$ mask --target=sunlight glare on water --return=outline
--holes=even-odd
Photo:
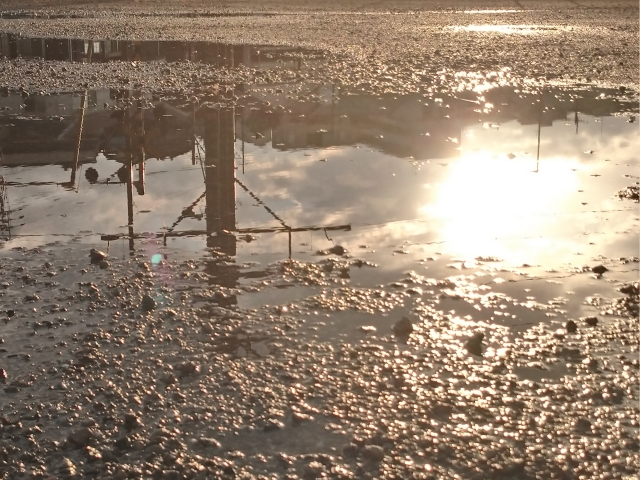
[[[560,34],[574,29],[574,27],[568,27],[557,25],[503,25],[483,24],[479,25],[475,25],[453,26],[444,28],[447,30],[452,30],[455,32],[476,32],[483,33],[514,34],[523,35]]]
[[[578,181],[576,173],[570,169],[577,164],[573,159],[551,159],[542,171],[535,172],[535,158],[524,158],[516,161],[505,157],[498,157],[493,151],[480,151],[466,152],[455,162],[450,165],[448,174],[437,187],[434,204],[425,205],[421,211],[440,221],[440,232],[451,253],[468,258],[493,254],[517,262],[532,261],[532,251],[512,250],[504,245],[505,241],[514,237],[536,237],[547,227],[550,220],[549,214],[559,207],[577,190]],[[548,251],[537,251],[539,255],[548,255]]]

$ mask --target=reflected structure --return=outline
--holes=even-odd
[[[302,56],[315,55],[319,53],[300,48],[262,45],[238,45],[210,42],[102,40],[88,39],[56,38],[32,38],[13,33],[0,32],[0,57],[14,58],[40,58],[47,60],[78,62],[141,61],[165,61],[169,62],[186,61],[198,62],[221,67],[234,67],[242,65],[260,68],[268,68],[276,66],[285,66],[289,68],[301,68]]]
[[[81,216],[94,213],[105,198],[111,213],[91,227],[107,242],[125,238],[130,254],[135,252],[136,242],[155,237],[165,245],[173,237],[201,238],[213,252],[220,285],[236,286],[240,276],[238,267],[217,268],[239,253],[239,243],[252,242],[259,233],[287,233],[289,259],[293,254],[293,234],[310,231],[349,230],[354,221],[366,222],[358,205],[375,205],[376,222],[412,221],[410,208],[400,212],[388,206],[389,197],[374,201],[357,195],[372,195],[370,188],[334,185],[339,178],[313,176],[331,170],[306,162],[307,151],[330,150],[334,147],[367,147],[361,151],[366,159],[366,149],[394,158],[422,162],[437,160],[452,167],[437,172],[457,172],[453,161],[470,162],[461,174],[482,166],[465,152],[466,131],[483,126],[492,129],[513,121],[526,129],[530,144],[537,132],[537,160],[548,158],[551,152],[544,152],[544,131],[557,121],[580,126],[587,114],[602,117],[613,113],[633,111],[637,104],[616,99],[611,91],[585,91],[580,95],[554,90],[525,94],[512,88],[495,89],[474,100],[461,94],[426,98],[420,94],[400,96],[355,94],[337,85],[305,85],[304,95],[299,84],[276,88],[249,86],[213,95],[201,103],[156,101],[138,91],[92,91],[56,96],[6,95],[0,99],[0,144],[3,154],[1,164],[6,199],[13,188],[63,188],[70,194],[85,195],[91,205],[67,212],[82,226]],[[321,195],[302,216],[289,215],[286,208],[295,208],[272,192],[274,188],[298,188],[299,204],[312,194]],[[256,151],[270,152],[260,158],[282,159],[284,181],[260,176],[263,165],[256,164]],[[381,180],[365,161],[351,171],[373,184]],[[246,226],[248,207],[261,212]],[[21,235],[20,226],[12,225],[12,238]],[[413,201],[409,191],[393,197]],[[239,99],[233,107],[224,107],[232,96]],[[350,209],[355,214],[342,216],[332,213]],[[5,205],[2,225],[8,225],[8,209]],[[457,199],[461,194],[452,186],[451,193]],[[143,216],[157,206],[157,214]],[[64,234],[75,235],[83,226]],[[534,165],[521,165],[529,173]],[[527,160],[520,156],[513,164]],[[37,221],[27,215],[25,222]],[[247,159],[246,150],[254,153]]]

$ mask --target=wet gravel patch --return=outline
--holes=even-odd
[[[92,263],[85,248],[46,246],[36,250],[12,249],[0,259],[3,326],[0,360],[3,395],[0,404],[0,473],[3,478],[212,478],[632,478],[640,466],[635,452],[638,447],[638,283],[620,285],[617,297],[584,299],[594,307],[594,317],[550,321],[517,334],[509,328],[440,311],[436,295],[419,298],[406,319],[390,319],[389,327],[338,342],[324,341],[305,330],[311,319],[305,312],[333,312],[331,302],[243,310],[226,302],[230,295],[251,295],[252,286],[227,289],[211,284],[198,260],[150,263],[141,258],[126,260],[109,258],[109,269]],[[273,271],[313,278],[327,262],[275,266]],[[376,297],[379,291],[362,289],[350,306],[354,312],[362,308],[357,298]],[[339,307],[352,300],[336,282],[334,304]],[[542,373],[532,381],[532,372]]]
[[[312,81],[331,81],[378,93],[391,91],[400,93],[418,91],[424,84],[445,85],[457,89],[460,77],[475,76],[481,84],[507,70],[521,83],[580,82],[637,88],[638,44],[637,5],[623,2],[613,6],[596,3],[582,8],[545,6],[521,11],[507,11],[491,17],[467,14],[460,10],[442,9],[360,13],[332,11],[250,16],[150,16],[138,9],[111,12],[101,8],[69,12],[62,18],[0,19],[0,30],[35,37],[80,38],[84,39],[208,41],[229,44],[253,44],[284,45],[317,49],[329,55],[326,61],[309,69],[305,75]],[[148,91],[170,81],[177,87],[197,86],[210,80],[224,81],[226,73],[209,66],[186,64],[165,75],[161,66],[146,66],[133,62],[110,62],[105,65],[69,64],[64,72],[54,63],[25,60],[21,62],[2,62],[3,86],[11,90],[24,88],[28,91],[60,91],[136,85]],[[237,83],[249,80],[241,71]],[[266,83],[276,83],[282,80],[276,75]],[[50,65],[55,71],[54,80],[49,79]]]

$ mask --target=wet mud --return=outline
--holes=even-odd
[[[66,35],[65,29],[104,20],[101,11],[52,9],[53,18],[41,23],[38,10],[12,10],[0,21],[3,67],[0,120],[0,478],[332,479],[632,479],[638,472],[638,312],[638,95],[633,82],[621,83],[613,72],[598,84],[529,74],[521,69],[461,70],[451,58],[429,64],[405,56],[397,65],[385,54],[361,57],[318,41],[274,46],[279,37],[252,43],[171,38],[173,21],[233,22],[239,12],[131,14],[124,6],[104,30],[136,17],[129,39]],[[445,35],[506,35],[544,39],[550,30],[537,27],[497,33],[473,20]],[[167,27],[163,39],[135,38],[159,18]],[[623,22],[624,2],[597,22]],[[289,16],[264,12],[251,22],[280,22]],[[594,4],[571,11],[580,15],[574,26],[593,13]],[[387,11],[354,28],[392,20]],[[327,26],[345,20],[333,12]],[[549,10],[535,12],[540,24]],[[508,11],[499,16],[535,15]]]

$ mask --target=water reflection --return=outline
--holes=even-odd
[[[307,86],[285,85],[277,87],[244,86],[223,95],[240,98],[235,107],[221,108],[215,96],[200,104],[158,102],[136,91],[103,91],[55,96],[8,95],[0,100],[4,113],[0,119],[5,203],[11,198],[14,215],[12,245],[57,235],[75,237],[101,232],[101,240],[115,244],[124,238],[131,252],[152,237],[169,247],[177,239],[185,239],[189,249],[206,247],[225,256],[271,255],[275,259],[313,252],[339,242],[354,248],[362,244],[379,246],[406,241],[444,243],[449,253],[467,258],[494,255],[520,262],[535,262],[541,253],[562,255],[575,247],[575,235],[601,230],[602,216],[621,225],[629,224],[628,208],[610,197],[630,181],[625,165],[636,165],[637,134],[625,117],[607,115],[633,111],[636,103],[612,90],[573,92],[554,90],[526,93],[508,87],[477,95],[467,93],[437,97],[352,94],[336,85]],[[219,282],[231,286],[239,281],[238,267],[228,266]],[[10,225],[10,208],[3,207],[3,224]],[[604,183],[591,175],[607,175]],[[581,202],[581,189],[590,192]]]
[[[242,65],[263,68],[277,66],[300,67],[303,55],[310,55],[311,51],[300,48],[260,45],[234,45],[210,42],[158,41],[136,41],[57,38],[38,38],[26,37],[19,34],[0,32],[0,57],[17,58],[40,58],[47,60],[78,62],[139,61],[165,61],[169,62],[184,61],[200,62],[217,66],[234,67]]]

